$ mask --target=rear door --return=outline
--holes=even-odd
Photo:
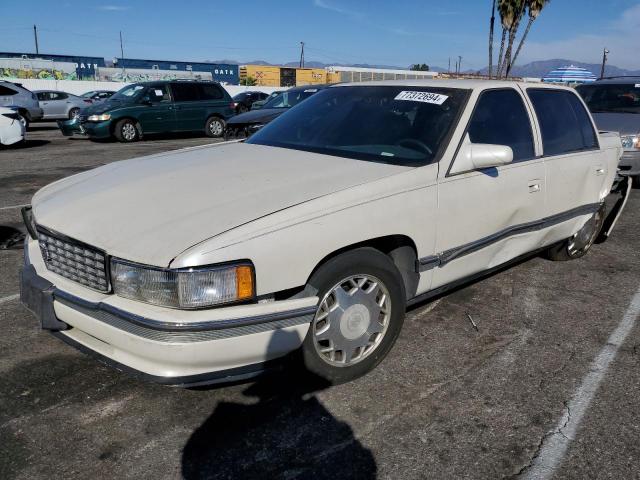
[[[498,167],[452,174],[448,174],[448,165],[442,165],[439,174],[436,252],[441,266],[435,267],[433,288],[440,286],[496,266],[536,248],[540,242],[540,234],[535,228],[536,222],[543,217],[545,209],[545,179],[544,160],[538,156],[537,138],[534,134],[531,112],[527,107],[521,92],[513,87],[487,90],[472,96],[470,106],[477,100],[464,136],[465,140],[474,143],[505,145],[513,150],[514,158],[511,164]]]
[[[207,119],[205,102],[201,102],[199,84],[192,82],[176,82],[171,84],[171,88],[174,100],[175,114],[176,121],[175,130],[180,131],[190,131],[203,130]]]
[[[547,232],[547,242],[550,243],[567,238],[577,231],[598,207],[603,184],[608,175],[608,168],[605,153],[599,149],[598,140],[594,126],[581,99],[573,91],[545,88],[527,88],[526,92],[531,102],[541,134],[547,182],[547,205],[545,215],[555,227]]]

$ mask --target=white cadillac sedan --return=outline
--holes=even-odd
[[[119,368],[165,384],[194,385],[253,377],[294,351],[306,369],[334,384],[368,373],[388,354],[402,327],[406,307],[530,253],[544,251],[551,260],[571,260],[583,256],[602,232],[609,234],[623,200],[608,214],[603,203],[612,188],[623,147],[617,134],[599,134],[581,98],[572,89],[514,82],[420,80],[337,85],[326,89],[286,113],[243,143],[223,143],[117,162],[58,181],[40,190],[23,214],[29,230],[21,279],[22,302],[40,318],[41,326],[68,343]]]

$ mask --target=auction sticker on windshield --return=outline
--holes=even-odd
[[[442,105],[449,97],[445,95],[430,92],[418,91],[401,91],[395,98],[395,100],[412,101],[434,104],[438,105]]]

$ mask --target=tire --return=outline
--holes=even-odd
[[[225,133],[226,126],[226,122],[220,117],[212,116],[207,119],[205,126],[205,133],[208,137],[217,138],[222,137]]]
[[[140,138],[140,133],[136,122],[130,119],[122,119],[116,123],[114,130],[114,134],[117,140],[124,143],[128,143],[138,141]]]
[[[605,219],[605,208],[604,204],[585,224],[575,235],[549,248],[546,252],[545,257],[550,260],[555,261],[565,261],[574,260],[582,257],[587,254],[597,239]]]
[[[24,125],[25,129],[25,131],[28,130],[30,124],[29,117],[24,113],[20,111],[17,111],[19,112],[15,112],[18,114],[19,118],[18,120]]]
[[[355,379],[369,372],[383,360],[392,348],[402,328],[406,306],[405,290],[401,274],[388,256],[373,248],[358,248],[335,257],[320,267],[309,280],[309,285],[318,291],[319,305],[302,347],[302,358],[305,369],[330,384],[341,384]],[[340,308],[334,309],[335,302],[340,303]]]
[[[80,110],[81,109],[76,107],[69,110],[68,114],[68,118],[70,119],[74,119],[79,113]]]

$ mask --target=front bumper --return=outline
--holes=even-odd
[[[76,118],[65,121],[59,121],[57,122],[62,134],[65,136],[81,135],[93,138],[108,138],[111,136],[110,121],[98,122],[82,122],[77,118]]]
[[[5,128],[2,135],[0,135],[0,143],[4,145],[11,145],[19,142],[25,139],[25,130],[24,126],[20,121],[14,120],[12,124]]]
[[[40,258],[36,258],[37,243],[30,240],[25,257],[26,261],[21,272],[21,301],[39,320],[42,328],[50,331],[69,344],[122,371],[162,384],[185,386],[201,385],[247,379],[260,374],[273,365],[275,361],[300,347],[315,312],[315,298],[293,300],[253,306],[251,315],[236,316],[236,307],[227,307],[229,318],[209,321],[187,322],[162,321],[118,308],[106,300],[114,295],[105,295],[104,301],[82,298],[59,287],[56,283],[63,285],[66,280],[47,270]],[[274,303],[284,303],[291,307],[283,310],[281,305],[274,311]]]
[[[624,150],[623,155],[619,163],[619,168],[621,175],[636,176],[640,175],[640,150],[635,149],[633,150]]]

